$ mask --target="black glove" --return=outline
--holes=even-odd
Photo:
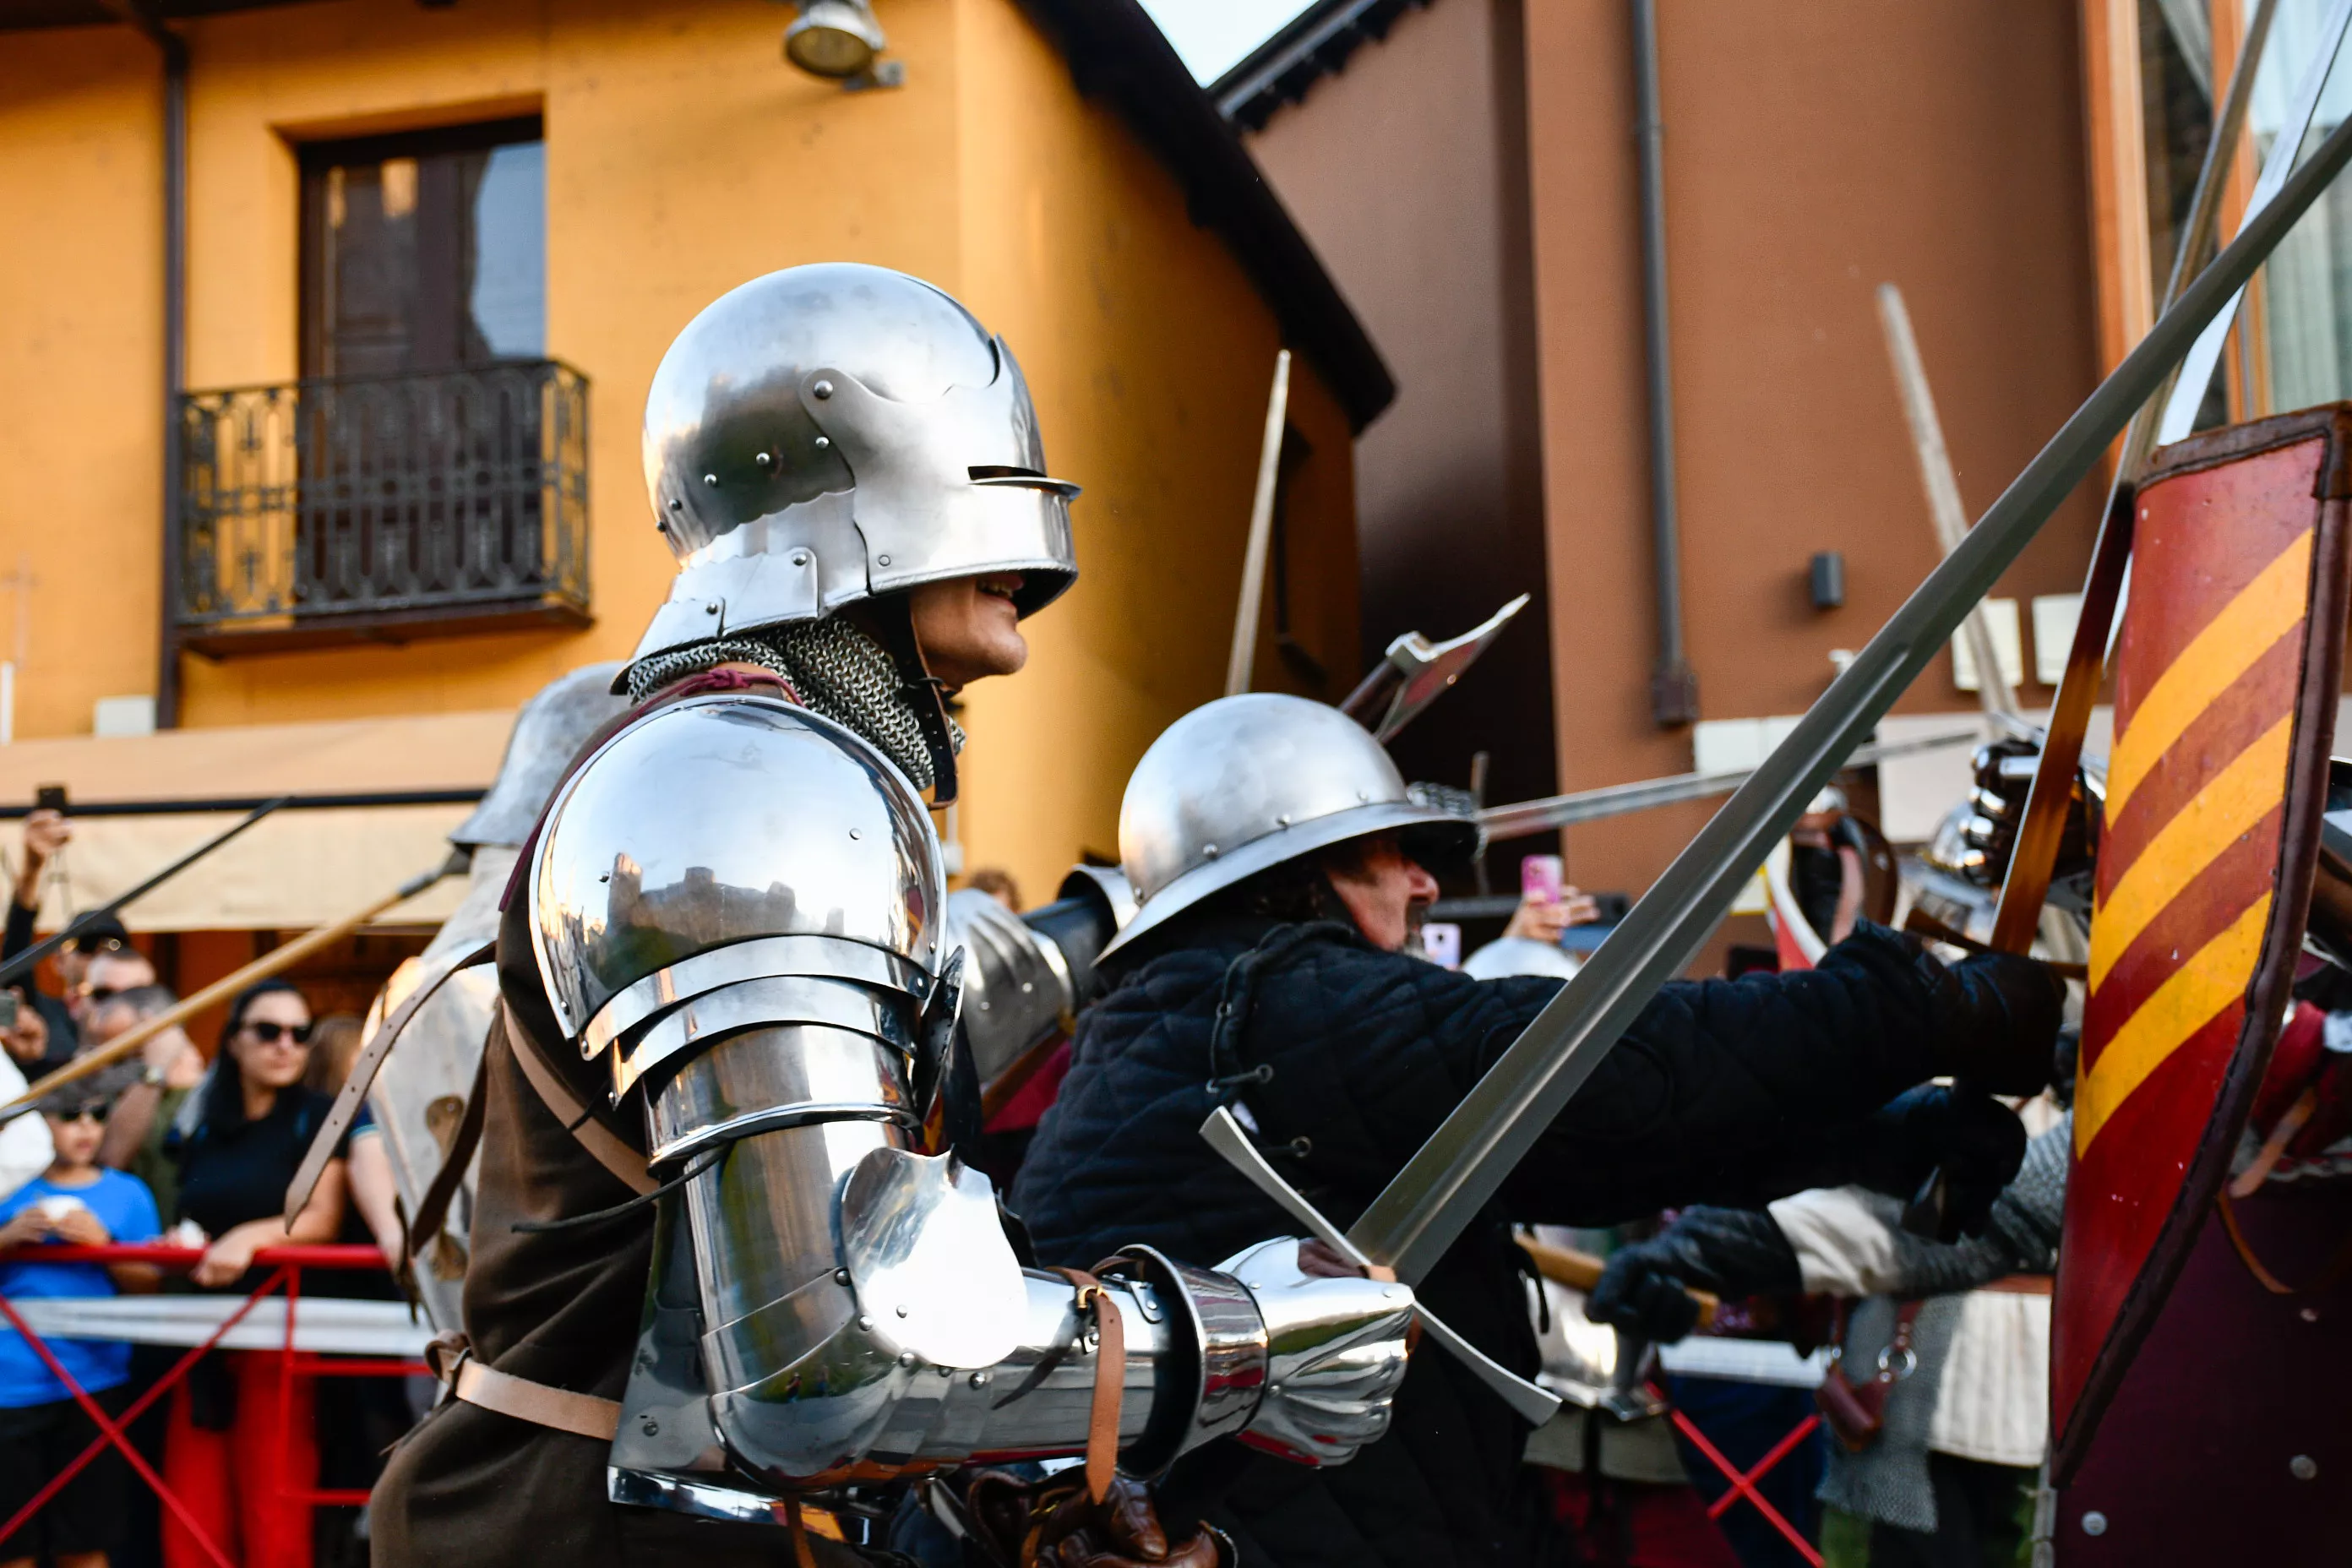
[[[2017,1115],[1989,1096],[1969,1089],[1924,1086],[1909,1091],[1874,1113],[1861,1126],[1852,1179],[1860,1184],[1906,1200],[1916,1194],[1932,1171],[1941,1170],[1945,1183],[1944,1228],[1969,1236],[1980,1235],[1990,1218],[1992,1203],[2018,1174],[2029,1139]]]
[[[1777,1224],[1763,1212],[1693,1206],[1654,1238],[1619,1249],[1611,1257],[1586,1304],[1589,1319],[1663,1343],[1684,1339],[1697,1324],[1700,1308],[1685,1288],[1697,1288],[1727,1298],[1801,1290],[1798,1259]]]
[[[1980,954],[1948,967],[1922,951],[1916,960],[1929,990],[1932,1013],[1929,1060],[1934,1076],[1958,1078],[1988,1093],[2026,1097],[2040,1093],[2049,1083],[2056,1038],[2063,1021],[2066,987],[2049,967],[2034,960],[2011,954]]]

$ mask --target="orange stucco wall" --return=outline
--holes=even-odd
[[[970,780],[961,826],[971,863],[1007,863],[1038,897],[1082,847],[1114,848],[1117,795],[1134,757],[1164,723],[1219,689],[1276,324],[1218,237],[1190,224],[1179,187],[1105,104],[1081,99],[1062,59],[1009,0],[881,0],[876,10],[908,77],[901,89],[848,94],[783,65],[778,41],[790,13],[762,0],[480,0],[429,10],[406,0],[330,0],[192,22],[189,384],[196,388],[287,380],[297,372],[299,141],[538,110],[547,125],[548,350],[590,378],[593,627],[185,662],[184,722],[212,725],[511,705],[564,668],[628,652],[672,573],[645,504],[635,432],[646,384],[669,339],[702,304],[751,276],[802,262],[848,258],[908,269],[956,292],[1015,346],[1033,386],[1055,469],[1087,488],[1076,511],[1083,584],[1035,623],[1030,675],[971,695]],[[0,52],[0,210],[47,215],[31,239],[0,250],[0,574],[26,553],[34,587],[17,710],[20,735],[87,731],[95,698],[152,690],[158,580],[159,96],[154,53],[124,28],[15,34]],[[1302,362],[1291,416],[1318,455],[1292,494],[1299,633],[1344,682],[1355,673],[1354,563],[1348,430],[1334,401]],[[0,658],[17,631],[13,600],[0,595]]]

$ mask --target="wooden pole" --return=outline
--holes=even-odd
[[[1280,457],[1286,423],[1286,409],[1291,356],[1287,348],[1278,351],[1265,428],[1250,523],[1238,608],[1223,695],[1231,696],[1248,691],[1254,662],[1279,474]]]
[[[260,981],[281,973],[347,936],[464,867],[463,856],[454,856],[441,867],[410,880],[391,894],[331,924],[316,929],[265,954],[161,1013],[149,1017],[108,1044],[83,1054],[29,1086],[23,1094],[0,1108],[0,1124],[24,1113],[54,1089],[92,1076],[134,1055],[150,1040]]]
[[[1605,1265],[1602,1258],[1581,1251],[1541,1241],[1520,1232],[1514,1238],[1536,1266],[1538,1273],[1546,1279],[1590,1294],[1598,1284]],[[1685,1287],[1686,1292],[1699,1308],[1698,1327],[1711,1326],[1720,1309],[1720,1300],[1712,1293]]]
[[[1896,285],[1881,283],[1875,294],[1887,344],[1936,532],[1943,553],[1948,556],[1963,542],[1969,526],[1904,298]],[[2017,695],[2000,662],[1987,603],[1979,601],[1962,627],[1977,668],[1979,702],[1995,721],[2021,721]]]

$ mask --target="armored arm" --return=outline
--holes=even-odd
[[[534,958],[570,1043],[608,1071],[614,1106],[643,1116],[651,1169],[677,1188],[665,1199],[647,1312],[613,1457],[615,1496],[693,1508],[675,1489],[801,1490],[955,1463],[1085,1452],[1098,1373],[1120,1387],[1119,1440],[1129,1468],[1146,1473],[1219,1435],[1242,1435],[1315,1464],[1342,1461],[1385,1428],[1388,1399],[1402,1375],[1410,1289],[1367,1279],[1308,1278],[1289,1242],[1257,1247],[1213,1273],[1138,1249],[1103,1265],[1104,1303],[1081,1310],[1073,1281],[1017,1264],[986,1178],[947,1155],[920,1153],[918,1084],[931,1083],[959,1014],[961,961],[942,930],[943,873],[920,800],[850,731],[780,700],[740,693],[685,698],[606,741],[551,806],[529,875]],[[1117,1312],[1123,1362],[1103,1367],[1095,1311]]]

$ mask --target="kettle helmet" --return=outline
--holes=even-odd
[[[1416,841],[1417,858],[1466,858],[1475,851],[1479,831],[1473,821],[1414,799],[1391,757],[1370,731],[1334,707],[1295,696],[1247,692],[1213,701],[1176,721],[1147,751],[1127,785],[1119,822],[1120,864],[1139,907],[1103,953],[1104,958],[1217,892],[1300,856],[1382,831],[1403,831]]]

